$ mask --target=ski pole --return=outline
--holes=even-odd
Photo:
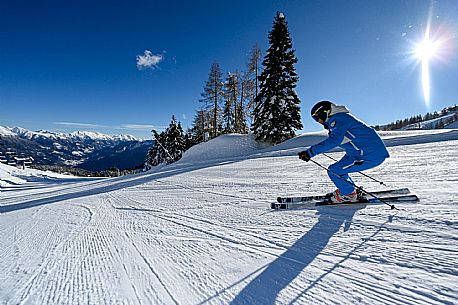
[[[376,182],[377,182],[382,185],[387,186],[383,181],[380,181],[362,172],[356,172],[358,173]],[[323,155],[331,159],[332,160],[337,162],[338,160],[328,155],[323,153]]]
[[[393,209],[400,210],[396,208],[394,204],[390,204],[370,192],[369,192],[365,190],[361,187],[357,186],[356,184],[345,179],[341,176],[330,170],[324,166],[317,162],[312,159],[308,160],[310,161],[334,175],[340,179],[350,184],[362,192],[363,192],[369,195],[379,201],[389,206],[390,206],[391,209]]]

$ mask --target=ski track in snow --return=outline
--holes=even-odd
[[[396,204],[400,211],[392,211],[383,204],[331,207],[285,211],[270,211],[267,206],[279,195],[296,195],[327,192],[333,188],[326,174],[313,164],[298,161],[296,156],[257,156],[252,159],[192,165],[184,163],[163,167],[143,174],[109,179],[43,184],[37,182],[2,192],[0,222],[0,304],[337,304],[458,304],[458,171],[458,140],[442,142],[390,147],[391,157],[380,167],[366,171],[393,187],[408,187],[419,195],[421,202]],[[381,188],[378,184],[354,174],[355,183],[363,183],[368,190]],[[317,162],[329,165],[331,161],[324,157],[316,157]],[[342,153],[333,153],[338,158]]]

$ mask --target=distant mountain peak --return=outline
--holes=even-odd
[[[112,135],[104,134],[99,132],[91,131],[76,131],[69,133],[60,133],[44,130],[31,131],[27,129],[20,127],[14,127],[0,126],[0,135],[8,136],[12,136],[16,135],[30,139],[37,137],[46,137],[52,139],[58,138],[61,139],[88,139],[92,140],[113,141],[142,141],[131,135]]]
[[[5,153],[10,149],[14,150],[18,155],[30,156],[34,159],[36,164],[47,165],[68,165],[82,167],[89,170],[93,170],[97,171],[112,167],[117,167],[122,169],[136,167],[143,163],[151,142],[147,140],[139,140],[131,135],[109,135],[98,132],[90,131],[76,131],[69,133],[61,133],[44,130],[31,131],[21,127],[10,127],[0,126],[0,155]]]

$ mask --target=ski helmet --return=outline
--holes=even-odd
[[[314,120],[318,122],[320,119],[324,122],[326,122],[330,113],[332,104],[334,104],[329,101],[320,101],[312,107],[311,111],[311,115]]]

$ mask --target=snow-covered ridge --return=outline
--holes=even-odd
[[[115,141],[140,141],[140,140],[131,135],[109,135],[97,132],[89,131],[77,131],[70,133],[63,133],[53,132],[45,130],[32,131],[19,127],[12,127],[0,126],[0,135],[7,136],[19,136],[31,140],[37,138],[37,137],[46,138],[53,140],[92,140]]]
[[[14,136],[17,135],[10,130],[10,129],[6,127],[0,126],[0,135],[7,136]]]

